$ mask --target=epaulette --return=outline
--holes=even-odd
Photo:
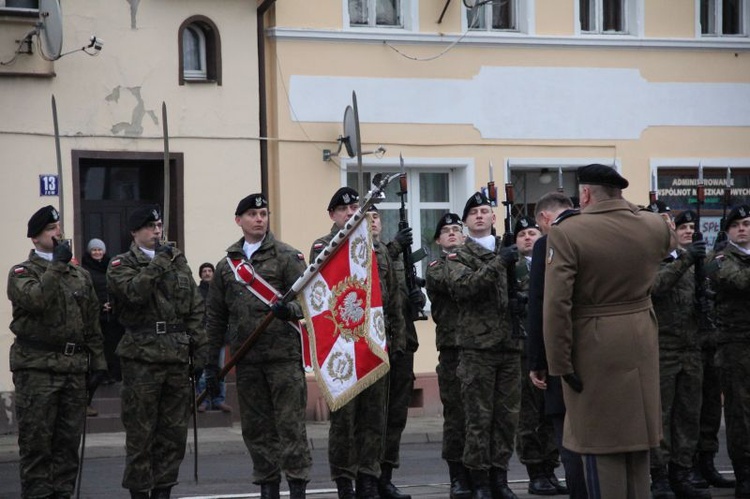
[[[580,211],[576,209],[570,209],[563,211],[552,223],[553,226],[558,225],[564,220],[576,215],[580,214]]]

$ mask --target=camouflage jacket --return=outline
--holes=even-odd
[[[237,280],[227,258],[234,260],[246,260],[243,249],[244,237],[227,248],[227,257],[218,262],[206,301],[207,311],[207,332],[209,339],[209,364],[217,364],[219,353],[227,337],[233,354],[270,312],[270,308],[246,288],[246,284]],[[306,269],[303,253],[280,241],[276,240],[271,232],[267,232],[263,242],[249,261],[255,272],[283,295]],[[260,334],[256,342],[239,363],[250,364],[279,361],[301,360],[301,350],[300,333],[285,321],[273,319],[265,331]],[[301,318],[301,307],[295,302],[289,302],[295,317]]]
[[[750,255],[745,254],[730,242],[723,250],[714,255],[713,260],[706,265],[705,269],[715,292],[715,312],[718,331],[718,343],[743,342],[750,342],[750,309],[748,299],[750,295]]]
[[[462,326],[460,337],[462,348],[471,349],[515,351],[521,351],[520,341],[511,338],[511,329],[508,308],[507,279],[506,268],[498,255],[502,242],[500,238],[496,238],[496,253],[490,252],[469,238],[465,244],[446,256],[451,294],[459,303],[459,322]]]
[[[67,342],[85,346],[91,356],[91,370],[107,370],[103,352],[103,340],[99,322],[99,305],[89,272],[72,263],[50,262],[40,257],[32,250],[28,260],[13,267],[9,272],[7,290],[8,296],[12,303],[12,320],[10,328],[17,338],[10,350],[10,367],[12,371],[23,369],[34,369],[65,373],[85,373],[89,367],[87,351],[65,356],[63,349]],[[33,341],[42,346],[59,347],[60,352],[52,352],[45,348],[34,348]],[[23,344],[26,339],[29,343]]]
[[[151,260],[133,243],[129,251],[111,259],[107,274],[107,284],[115,315],[126,330],[117,348],[117,354],[122,357],[152,363],[188,363],[190,342],[194,343],[196,366],[202,366],[205,358],[206,338],[203,324],[204,304],[184,254],[174,247],[172,257],[165,253],[158,253]],[[164,322],[168,324],[184,324],[184,332],[156,333],[156,322]]]
[[[404,315],[404,309],[398,279],[395,273],[394,263],[389,255],[386,245],[381,243],[374,243],[374,250],[376,255],[380,282],[382,302],[386,321],[386,329],[390,353],[407,351],[406,326],[407,321]]]
[[[406,350],[410,352],[416,352],[419,346],[418,337],[414,323],[411,319],[414,313],[409,297],[409,292],[406,277],[406,272],[401,245],[395,241],[391,241],[386,245],[393,267],[394,274],[398,282],[398,288],[402,309],[402,315],[404,319]]]
[[[325,247],[331,242],[340,229],[334,224],[328,234],[317,239],[313,243],[310,250],[309,258],[309,262],[312,264]]]
[[[445,263],[445,253],[440,258],[429,263],[426,273],[426,290],[431,303],[431,314],[436,326],[436,346],[438,350],[459,347],[459,308],[457,303],[450,294],[450,280]]]
[[[651,297],[659,327],[659,343],[660,351],[671,351],[700,350],[699,323],[695,302],[695,283],[694,262],[687,252],[679,254],[678,258],[669,257],[662,262],[651,291]]]

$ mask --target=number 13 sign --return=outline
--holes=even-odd
[[[58,175],[39,175],[40,181],[39,185],[40,189],[40,196],[58,196],[59,192]]]

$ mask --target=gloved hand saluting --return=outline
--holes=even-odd
[[[707,251],[707,242],[704,240],[698,240],[692,242],[686,249],[690,257],[695,261],[706,257]]]
[[[53,261],[58,262],[67,263],[71,261],[72,257],[72,253],[69,245],[67,241],[60,242],[56,239],[53,239],[53,243],[54,247],[53,252]]]
[[[394,241],[396,241],[402,248],[404,247],[411,246],[413,242],[413,236],[411,227],[406,227],[399,230],[394,237]]]

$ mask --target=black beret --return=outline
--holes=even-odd
[[[609,186],[624,189],[628,187],[629,182],[624,178],[613,168],[599,164],[592,164],[581,167],[577,170],[577,175],[579,184]]]
[[[434,238],[436,241],[440,236],[442,228],[448,225],[458,225],[463,227],[463,223],[457,214],[453,213],[446,213],[438,222],[435,233]]]
[[[697,213],[691,210],[686,210],[681,213],[674,219],[675,227],[678,227],[683,224],[688,223],[695,223],[697,219]]]
[[[129,231],[136,231],[143,227],[150,222],[155,222],[161,220],[161,213],[159,205],[153,204],[155,205],[147,205],[139,208],[134,211],[129,218]]]
[[[740,205],[731,210],[726,220],[724,230],[728,228],[732,222],[736,220],[740,220],[745,218],[750,217],[750,206],[746,205]]]
[[[354,189],[350,187],[340,187],[334,194],[329,203],[327,210],[332,212],[337,207],[350,205],[359,202],[359,193]]]
[[[670,208],[667,204],[660,200],[657,200],[652,203],[646,206],[647,209],[657,214],[668,213],[672,210]]]
[[[368,212],[372,212],[379,213],[379,209],[377,208],[375,204],[371,204],[366,211]]]
[[[514,232],[515,238],[522,231],[527,229],[532,228],[539,230],[539,228],[534,218],[527,216],[523,216],[518,218],[515,225]]]
[[[36,236],[41,233],[48,224],[58,222],[60,218],[57,210],[53,206],[49,205],[40,209],[33,214],[29,220],[27,226],[27,237],[31,238]]]
[[[487,206],[492,206],[490,201],[484,193],[480,192],[475,192],[467,201],[463,211],[462,221],[465,221],[468,216],[469,211],[474,207],[486,205]]]
[[[235,213],[236,216],[240,216],[246,211],[250,209],[268,208],[268,202],[265,196],[261,193],[255,193],[247,196],[239,201]]]

